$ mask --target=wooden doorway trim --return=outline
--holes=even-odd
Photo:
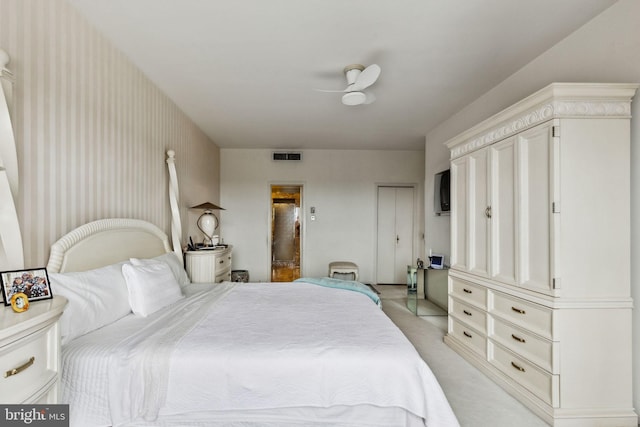
[[[269,221],[269,246],[270,280],[274,282],[286,282],[295,280],[301,276],[302,242],[303,215],[302,204],[302,198],[303,188],[302,184],[270,184],[269,190],[270,198]]]

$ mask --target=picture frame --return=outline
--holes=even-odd
[[[51,299],[53,296],[46,268],[41,268],[6,271],[0,272],[0,282],[2,295],[5,307],[11,305],[12,296],[17,293],[21,293],[25,294],[29,302],[33,302],[41,300]]]
[[[432,254],[430,257],[430,268],[435,269],[445,269],[444,260],[445,259],[444,255],[436,254]]]

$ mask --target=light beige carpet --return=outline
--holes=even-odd
[[[548,425],[543,421],[442,342],[447,329],[446,316],[416,316],[409,311],[399,294],[406,293],[406,286],[392,285],[375,285],[382,299],[383,310],[402,331],[413,344],[421,356],[431,368],[441,385],[462,427],[543,427]]]

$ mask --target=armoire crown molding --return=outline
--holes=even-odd
[[[599,117],[608,118],[629,118],[631,114],[631,99],[639,85],[635,84],[617,84],[597,85],[586,83],[553,83],[523,100],[500,112],[444,143],[451,151],[451,159],[456,158],[485,146],[506,138],[533,126],[555,118],[595,118]],[[609,89],[606,93],[602,90],[605,86]]]

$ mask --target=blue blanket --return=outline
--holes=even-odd
[[[371,290],[368,286],[356,281],[351,281],[335,279],[327,277],[320,278],[300,278],[295,280],[295,282],[302,282],[328,287],[349,290],[362,293],[366,295],[376,303],[381,309],[382,305],[381,300],[377,294]]]

